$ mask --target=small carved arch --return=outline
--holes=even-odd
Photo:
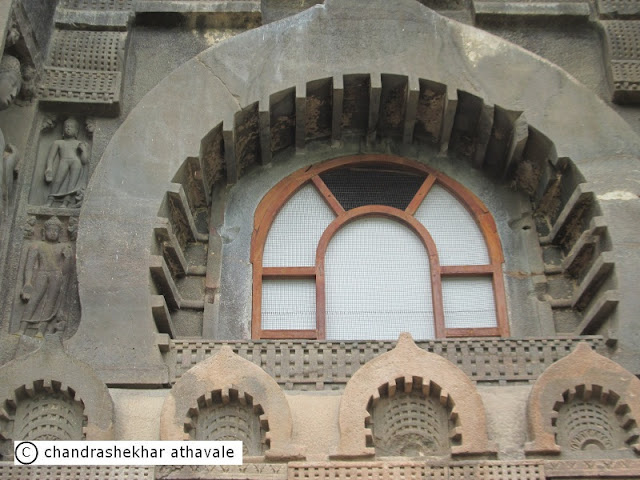
[[[25,357],[11,361],[0,368],[0,377],[7,380],[0,383],[0,426],[3,430],[1,444],[14,435],[15,415],[21,402],[38,403],[42,399],[53,398],[57,406],[79,414],[81,418],[76,422],[75,439],[98,440],[110,440],[114,438],[113,423],[113,403],[107,387],[97,376],[91,367],[66,353],[62,347],[61,334],[47,336],[39,349]],[[33,372],[39,372],[41,378],[34,380],[32,376]],[[13,452],[11,447],[8,453]]]
[[[620,398],[615,392],[604,390],[600,385],[579,385],[573,389],[565,391],[562,395],[565,403],[558,403],[553,407],[556,413],[552,414],[552,423],[555,428],[556,443],[564,450],[571,452],[602,450],[621,450],[634,443],[638,438],[637,424],[634,418],[630,417],[628,405],[620,402]]]
[[[0,440],[81,440],[86,438],[86,430],[87,420],[84,403],[74,389],[64,385],[60,381],[44,380],[37,380],[28,385],[23,385],[17,388],[13,398],[6,399],[0,409]]]
[[[367,447],[374,447],[377,456],[412,456],[445,455],[449,453],[452,445],[460,445],[461,433],[456,429],[457,415],[454,402],[450,395],[444,394],[441,387],[432,381],[425,382],[423,378],[414,376],[405,378],[401,377],[382,385],[372,393],[367,409],[370,415],[365,422],[371,433],[367,438]]]
[[[283,460],[303,458],[302,449],[298,446],[292,444],[293,422],[288,402],[280,387],[270,375],[256,365],[235,354],[230,347],[224,345],[219,352],[190,369],[175,383],[163,405],[160,427],[160,439],[165,440],[188,440],[193,437],[189,432],[198,425],[193,421],[208,407],[233,403],[251,405],[251,414],[258,418],[264,437],[262,441],[267,448],[264,452],[265,458]]]
[[[370,445],[374,433],[365,426],[371,417],[368,408],[380,398],[381,393],[388,396],[395,394],[400,384],[404,391],[419,387],[424,395],[437,395],[439,403],[448,409],[450,419],[456,426],[448,432],[452,440],[451,453],[455,455],[481,455],[495,452],[495,447],[488,441],[484,406],[480,396],[470,379],[459,369],[449,361],[438,355],[424,351],[417,346],[409,334],[403,332],[399,338],[396,348],[370,361],[358,370],[347,383],[340,405],[339,418],[340,442],[334,458],[352,458],[373,456],[376,450]]]
[[[194,406],[190,408],[183,428],[193,440],[212,440],[216,441],[239,440],[243,442],[243,456],[261,456],[268,449],[270,444],[268,419],[260,403],[254,403],[253,398],[250,394],[232,388],[223,390],[216,390],[207,395],[203,395],[198,398]]]
[[[640,446],[636,422],[640,414],[640,380],[615,362],[593,351],[589,345],[583,342],[569,355],[550,366],[537,380],[531,392],[527,407],[530,441],[526,446],[527,454],[557,454],[578,450],[593,444],[604,451],[630,446],[636,453],[640,453]],[[585,419],[586,414],[590,416],[590,420]]]

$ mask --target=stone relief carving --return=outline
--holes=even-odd
[[[86,168],[89,158],[88,143],[78,140],[80,126],[76,118],[70,117],[63,123],[63,139],[54,141],[50,149],[47,157],[45,175],[45,182],[52,185],[47,202],[47,206],[53,206],[55,202],[61,202],[62,208],[72,206],[77,208],[81,205],[87,181]]]
[[[189,430],[190,437],[196,440],[226,441],[233,440],[241,440],[243,444],[243,456],[263,456],[266,446],[262,439],[266,436],[266,429],[261,425],[260,416],[264,413],[260,405],[254,405],[251,397],[230,389],[228,399],[229,403],[225,404],[223,400],[221,391],[213,392],[208,398],[202,397],[198,400],[198,408],[190,416],[191,421],[184,427]]]
[[[577,452],[586,451],[609,450],[625,448],[624,431],[620,426],[615,414],[615,407],[605,399],[604,404],[600,399],[588,398],[590,399],[575,398],[574,400],[561,406],[558,413],[556,442],[564,449]]]
[[[14,181],[17,176],[17,172],[16,168],[19,160],[19,154],[18,150],[14,145],[5,142],[4,135],[0,129],[0,153],[1,157],[0,168],[0,225],[3,223],[12,195]],[[6,110],[14,101],[20,90],[22,83],[20,69],[20,63],[18,59],[10,55],[3,55],[0,64],[0,110]]]
[[[303,458],[303,448],[292,443],[293,422],[289,405],[285,395],[274,379],[258,366],[238,356],[228,347],[223,347],[218,353],[198,364],[183,375],[172,388],[164,403],[160,423],[160,440],[187,440],[191,438],[202,439],[209,433],[228,436],[231,430],[220,431],[212,421],[216,422],[218,427],[225,423],[221,416],[225,411],[215,409],[208,414],[207,405],[242,403],[250,404],[252,409],[245,413],[258,417],[261,428],[265,433],[264,440],[254,431],[249,438],[259,438],[268,448],[263,453],[268,460],[287,460]],[[235,416],[232,420],[236,430],[233,436],[240,440],[243,434],[237,422],[242,421],[243,416]],[[255,446],[249,453],[261,451]]]
[[[26,257],[20,277],[20,299],[24,305],[21,318],[19,332],[23,334],[32,334],[35,329],[35,335],[43,335],[47,333],[53,333],[64,329],[66,325],[66,319],[63,307],[70,279],[73,273],[74,258],[73,249],[69,242],[60,242],[63,223],[56,217],[52,217],[44,223],[44,240],[33,241],[28,245]]]
[[[405,392],[400,392],[390,395],[390,390],[386,389],[384,397],[379,399],[371,409],[371,427],[373,444],[377,456],[408,456],[412,457],[447,454],[450,448],[449,434],[451,427],[447,410],[438,400],[439,394],[435,395],[437,389],[424,395],[422,386],[417,391]]]
[[[630,455],[640,451],[636,419],[640,416],[637,400],[640,396],[640,381],[631,373],[613,361],[596,353],[585,343],[580,343],[573,353],[550,366],[537,380],[531,392],[528,403],[528,418],[530,442],[526,444],[526,453],[531,454],[567,454],[574,456],[581,451],[601,451],[605,456],[616,450]]]
[[[69,396],[68,392],[51,392],[41,391],[32,397],[28,396],[18,403],[14,421],[14,434],[16,439],[37,441],[48,440],[79,440],[83,438],[83,405]]]
[[[340,404],[339,418],[340,440],[338,448],[333,457],[345,459],[372,456],[379,452],[371,445],[372,432],[366,424],[370,415],[366,408],[371,405],[376,406],[383,396],[392,397],[398,392],[410,393],[414,391],[426,398],[435,398],[441,407],[445,407],[451,428],[445,431],[454,443],[450,447],[451,455],[485,455],[494,453],[496,447],[488,438],[485,413],[481,397],[469,377],[452,363],[436,354],[427,352],[419,348],[408,333],[401,333],[396,348],[369,361],[356,372],[347,383]],[[416,439],[407,439],[406,448],[416,450],[408,445]],[[422,450],[431,449],[423,440]],[[420,424],[419,420],[412,423],[412,428]]]
[[[0,367],[0,458],[9,459],[13,456],[13,439],[48,440],[110,440],[114,438],[113,402],[106,386],[91,367],[65,352],[62,343],[62,335],[58,333],[46,336],[37,350],[15,359]]]
[[[91,128],[87,128],[86,120],[73,117],[66,118],[62,124],[54,116],[46,116],[43,120],[41,127],[42,131],[35,173],[29,200],[30,204],[66,209],[73,209],[81,207],[89,175],[89,164],[91,148],[90,141],[92,133]]]

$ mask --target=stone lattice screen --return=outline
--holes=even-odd
[[[227,343],[191,340],[172,340],[165,359],[169,367],[171,383],[175,382],[184,372],[216,352],[224,345],[229,345],[235,353],[261,367],[286,389],[304,390],[329,389],[340,389],[363,364],[395,347],[395,342],[385,341],[368,342],[252,341]],[[599,352],[606,349],[604,339],[598,336],[557,338],[437,340],[417,343],[421,348],[442,356],[464,371],[473,381],[491,383],[530,382],[535,380],[548,366],[572,352],[580,341],[586,341]]]

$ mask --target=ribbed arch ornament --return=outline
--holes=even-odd
[[[342,157],[299,170],[283,180],[267,193],[256,209],[251,250],[253,269],[253,302],[252,337],[266,339],[371,340],[396,339],[401,331],[409,331],[417,339],[476,336],[508,336],[508,327],[502,268],[504,258],[493,217],[481,201],[461,184],[427,166],[401,157],[374,154]],[[384,181],[395,182],[395,187],[386,190]]]

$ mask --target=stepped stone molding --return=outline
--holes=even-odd
[[[229,347],[223,347],[220,352],[194,367],[184,374],[171,390],[163,406],[160,427],[160,439],[165,440],[181,440],[188,439],[189,435],[184,433],[192,427],[192,418],[198,416],[199,409],[206,405],[206,399],[217,395],[225,405],[231,400],[241,401],[250,395],[254,412],[260,416],[260,423],[267,432],[266,441],[269,448],[265,453],[266,458],[279,460],[301,458],[303,449],[291,443],[293,425],[289,405],[283,392],[273,378],[257,366],[233,353]]]
[[[580,343],[573,353],[552,365],[539,377],[530,394],[527,408],[530,442],[525,446],[528,454],[558,454],[563,450],[557,443],[555,421],[561,406],[577,396],[586,399],[594,398],[601,402],[605,401],[614,406],[616,415],[621,416],[621,426],[628,431],[634,429],[640,414],[640,380],[615,362],[595,352],[585,343]],[[636,453],[640,453],[640,445],[637,433],[629,432],[626,440]]]
[[[530,198],[540,244],[546,252],[544,276],[537,289],[539,299],[550,312],[557,334],[578,335],[601,333],[615,311],[620,299],[615,283],[614,264],[607,223],[601,212],[595,190],[570,158],[558,158],[553,142],[529,124],[523,112],[485,103],[482,98],[462,90],[451,92],[447,85],[420,78],[385,73],[381,74],[352,74],[319,79],[271,94],[268,101],[255,102],[236,111],[231,120],[218,124],[201,139],[199,158],[186,157],[168,188],[159,209],[151,247],[150,269],[154,282],[151,287],[151,309],[158,330],[172,337],[210,335],[207,323],[216,324],[221,269],[219,261],[208,268],[204,256],[188,259],[204,243],[208,243],[210,258],[222,258],[222,241],[215,227],[223,223],[222,215],[213,212],[224,211],[224,201],[214,202],[208,193],[234,183],[251,168],[271,163],[278,152],[288,148],[305,149],[307,142],[332,142],[347,136],[359,136],[367,141],[386,140],[449,151],[452,161],[457,157],[466,160],[469,166],[497,178],[510,181],[514,187]],[[193,286],[204,273],[206,288],[199,292]],[[609,334],[615,343],[615,329],[609,327]],[[195,264],[193,271],[187,271],[186,263]]]
[[[356,371],[367,362],[393,349],[397,342],[386,341],[336,342],[304,341],[263,341],[219,342],[200,340],[180,340],[170,340],[169,351],[164,355],[170,372],[170,381],[175,382],[188,370],[228,346],[239,356],[259,366],[270,375],[286,390],[315,390],[343,388]],[[604,338],[599,336],[584,336],[586,337],[506,339],[447,339],[416,343],[422,350],[440,355],[455,365],[474,381],[480,383],[532,383],[550,365],[572,352],[580,341],[585,341],[602,353],[606,350]]]
[[[380,387],[386,385],[391,397],[398,384],[397,379],[401,379],[406,392],[411,391],[413,384],[420,385],[423,394],[428,395],[431,389],[437,389],[440,403],[450,409],[450,415],[455,421],[455,432],[451,433],[460,441],[458,445],[452,446],[451,451],[453,455],[487,454],[496,451],[487,438],[485,411],[481,398],[471,380],[457,367],[440,356],[425,351],[416,346],[409,334],[402,333],[395,349],[380,356],[364,365],[347,383],[340,403],[339,418],[340,442],[334,456],[338,458],[355,458],[375,455],[375,450],[367,445],[367,438],[371,437],[371,431],[365,427],[369,414],[367,408],[372,400],[375,404],[380,397]]]
[[[458,90],[482,99],[487,107],[504,106],[497,116],[504,127],[487,143],[485,114],[477,134],[477,153],[486,142],[488,151],[503,152],[490,167],[498,174],[524,163],[533,175],[504,176],[505,181],[518,180],[518,186],[538,202],[557,173],[556,166],[569,157],[587,182],[614,155],[637,156],[639,141],[630,126],[590,92],[558,68],[494,36],[440,16],[416,2],[372,0],[364,10],[356,0],[328,0],[287,21],[273,23],[231,38],[198,55],[170,74],[140,101],[113,137],[91,181],[83,207],[83,224],[93,228],[80,230],[78,237],[78,274],[84,319],[69,345],[70,351],[93,363],[109,383],[134,382],[157,385],[169,381],[158,347],[148,340],[157,330],[149,302],[139,300],[149,296],[150,239],[161,203],[176,172],[186,158],[200,158],[199,148],[205,138],[216,142],[207,150],[214,158],[202,164],[226,166],[221,170],[201,172],[207,183],[223,172],[233,183],[238,167],[252,161],[258,144],[261,164],[271,162],[270,119],[270,96],[296,86],[294,105],[283,104],[283,112],[296,111],[295,136],[279,146],[302,150],[310,126],[303,115],[312,105],[302,101],[311,92],[333,91],[331,110],[325,101],[310,136],[329,133],[323,140],[315,137],[313,147],[327,152],[333,140],[343,138],[352,144],[370,137],[392,144],[413,138],[416,151],[427,143],[415,140],[417,122],[441,133],[430,145],[436,150],[456,149],[448,140],[458,107]],[[381,92],[396,92],[397,74],[408,76],[407,101],[424,105],[423,109],[408,105],[400,139],[396,123],[387,123],[391,137],[384,137],[377,131],[382,103],[397,105],[397,97]],[[607,306],[595,334],[618,328],[620,341],[616,357],[622,357],[634,327],[631,323],[636,298],[624,295],[613,313]],[[604,284],[612,291],[617,281],[624,285],[633,285],[632,266],[618,263]],[[258,118],[248,125],[246,138],[239,138],[233,124],[247,119],[235,113],[258,102]],[[224,318],[221,324],[212,315],[214,326],[222,326],[237,339],[246,331],[242,318]],[[172,124],[172,136],[151,119],[174,118],[176,109],[191,112],[187,119]],[[131,331],[123,340],[99,341],[98,331]],[[460,107],[479,119],[484,110],[471,101]],[[136,171],[147,172],[135,186],[127,182],[134,164]],[[113,315],[112,299],[98,293],[107,290],[118,298],[120,315]],[[305,85],[320,79],[330,79],[333,88]],[[622,180],[607,176],[607,187],[615,191]],[[408,47],[390,51],[390,37]],[[625,249],[616,235],[609,248]],[[132,227],[123,235],[117,228],[123,221]],[[137,329],[129,329],[129,318],[140,318]],[[527,132],[522,131],[522,113],[526,114]],[[441,88],[428,91],[433,84],[446,87],[445,97]],[[117,253],[120,260],[117,266],[109,262]],[[439,112],[435,117],[421,116],[425,112]],[[604,219],[609,231],[612,227],[607,213]],[[91,352],[83,348],[86,344],[97,345]],[[276,41],[284,55],[271,48]],[[630,368],[637,359],[624,358]],[[488,156],[478,154],[478,166]],[[521,161],[517,160],[526,133]],[[509,76],[504,75],[503,65],[509,66]],[[238,55],[238,51],[251,51],[252,55]],[[345,106],[358,105],[345,114]],[[385,148],[381,141],[372,150]],[[356,9],[358,16],[345,14]],[[135,207],[129,199],[138,198]],[[247,155],[239,161],[234,156]]]
[[[0,378],[4,379],[0,385],[0,416],[9,421],[1,436],[5,440],[12,440],[14,424],[11,417],[11,413],[25,396],[34,397],[43,392],[60,393],[77,403],[82,403],[86,420],[82,433],[87,440],[112,440],[114,436],[113,416],[114,412],[113,402],[105,384],[99,380],[95,373],[90,367],[67,354],[63,349],[60,334],[46,336],[43,344],[39,349],[25,357],[13,360],[0,368]]]

